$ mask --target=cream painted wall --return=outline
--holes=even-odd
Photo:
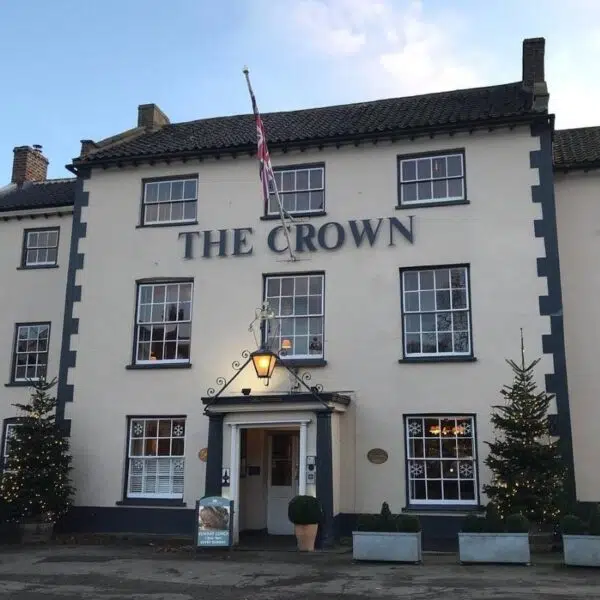
[[[600,421],[600,376],[597,363],[597,335],[600,330],[600,318],[598,314],[598,299],[600,295],[600,271],[597,266],[600,255],[600,171],[592,171],[588,173],[577,172],[556,175],[557,217],[561,270],[566,348],[577,496],[580,501],[597,501],[600,497],[600,480],[597,469],[600,447],[597,425]]]
[[[0,263],[0,305],[2,309],[2,319],[0,319],[0,364],[1,372],[0,387],[0,419],[18,416],[18,411],[12,404],[27,402],[31,391],[30,387],[5,387],[11,378],[16,323],[49,321],[51,323],[48,370],[47,374],[49,379],[58,376],[69,253],[72,215],[67,209],[62,217],[30,218],[31,213],[23,213],[24,218],[17,220],[0,221],[0,238],[2,246],[2,259]],[[24,230],[28,229],[60,226],[58,257],[58,268],[30,269],[19,270],[23,243]],[[54,395],[57,390],[56,385],[53,390]]]
[[[231,375],[231,363],[243,349],[255,347],[247,328],[262,300],[262,273],[325,270],[325,368],[313,369],[313,381],[323,383],[325,390],[354,390],[355,441],[347,446],[353,454],[352,465],[345,461],[339,477],[344,490],[355,489],[354,497],[342,502],[358,511],[378,510],[384,500],[396,511],[405,504],[403,415],[407,413],[476,413],[479,453],[484,454],[484,440],[490,439],[489,407],[500,399],[499,389],[512,378],[504,358],[519,355],[519,327],[524,327],[529,357],[542,356],[541,335],[549,331],[548,319],[538,315],[538,297],[547,293],[546,280],[537,277],[536,259],[544,255],[543,241],[533,236],[533,223],[542,209],[531,201],[531,185],[539,183],[537,171],[529,168],[529,152],[538,149],[538,140],[526,129],[468,135],[272,156],[275,165],[325,161],[327,216],[309,220],[317,227],[328,221],[383,217],[414,218],[414,245],[399,238],[392,248],[384,237],[371,247],[356,248],[350,240],[338,251],[321,250],[292,264],[267,250],[266,235],[277,222],[263,221],[256,162],[250,158],[95,171],[84,187],[90,194],[89,206],[81,212],[88,236],[79,243],[79,251],[85,253],[85,268],[77,274],[83,300],[75,305],[74,316],[80,319],[79,334],[71,337],[71,348],[78,351],[76,369],[70,369],[69,379],[75,386],[75,400],[66,415],[73,419],[72,441],[75,454],[79,504],[109,506],[122,498],[127,415],[188,415],[185,499],[189,507],[202,492],[205,465],[195,457],[199,448],[206,445],[208,419],[202,415],[200,398],[219,375]],[[398,364],[402,349],[399,280],[399,268],[470,263],[473,341],[477,363]],[[131,359],[134,324],[136,278],[181,276],[195,279],[191,358],[193,368],[180,370],[125,370]],[[396,155],[453,148],[465,146],[469,205],[395,211],[397,199]],[[199,173],[199,226],[137,228],[142,178],[190,173]],[[183,260],[183,231],[253,226],[253,256]],[[374,468],[366,459],[367,450],[376,446],[389,451],[389,461]],[[238,394],[242,386],[261,388],[248,369],[228,390]],[[553,366],[545,356],[538,372],[540,384]],[[269,389],[289,386],[288,378],[282,375]],[[228,444],[225,435],[224,460],[228,461]],[[489,477],[480,461],[481,479]]]

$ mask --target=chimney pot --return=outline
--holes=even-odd
[[[47,177],[48,159],[43,155],[41,145],[36,144],[32,147],[28,146],[20,146],[13,149],[14,156],[11,182],[20,185],[26,182],[33,181],[44,181]]]
[[[138,127],[143,127],[149,130],[155,130],[159,129],[163,126],[169,124],[170,120],[167,116],[156,104],[151,103],[149,104],[143,104],[138,106]]]

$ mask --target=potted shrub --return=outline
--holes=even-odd
[[[485,517],[470,515],[465,521],[458,535],[459,539],[459,562],[464,563],[503,563],[530,564],[529,527],[529,521],[520,513],[509,515],[505,520],[501,518],[493,505],[488,505]]]
[[[56,521],[66,513],[71,504],[73,489],[70,482],[71,458],[69,451],[69,441],[63,434],[59,425],[56,421],[56,398],[50,395],[49,391],[55,384],[56,379],[49,382],[41,380],[32,383],[34,389],[28,404],[14,404],[23,414],[7,443],[8,455],[0,486],[0,495],[2,501],[11,508],[11,518],[21,529],[23,543],[50,541]]]
[[[380,513],[375,515],[361,515],[358,520],[357,531],[353,531],[353,559],[358,560],[385,561],[420,563],[422,559],[422,541],[420,520],[415,516],[406,514],[392,515],[388,504],[383,502]]]
[[[294,525],[298,548],[301,551],[314,551],[314,547],[319,523],[322,521],[323,514],[321,505],[317,498],[309,495],[296,495],[290,502],[288,506],[288,518]]]
[[[560,527],[563,543],[564,564],[574,566],[587,566],[600,567],[600,511],[597,504],[592,511],[589,520],[585,521],[581,518],[572,514],[567,515],[561,520]]]

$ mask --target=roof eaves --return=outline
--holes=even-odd
[[[376,131],[364,133],[347,134],[325,138],[318,138],[300,139],[281,142],[269,142],[269,150],[279,150],[300,149],[312,146],[330,146],[386,139],[394,140],[419,137],[427,135],[433,136],[437,134],[461,131],[473,131],[477,129],[503,127],[542,121],[547,122],[549,117],[548,113],[532,111],[513,115],[447,123],[431,126]],[[151,152],[134,155],[99,158],[95,159],[93,155],[74,159],[68,167],[73,173],[78,169],[86,169],[98,166],[120,165],[170,159],[193,158],[199,158],[225,155],[254,154],[256,150],[255,143],[236,146],[206,148],[176,152],[155,153]]]

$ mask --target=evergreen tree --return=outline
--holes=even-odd
[[[0,495],[12,508],[17,521],[54,522],[68,510],[73,492],[70,479],[71,461],[69,450],[69,440],[63,434],[56,420],[56,398],[50,395],[49,391],[56,383],[55,379],[49,382],[41,380],[33,382],[33,391],[28,404],[13,404],[24,413],[8,441],[8,457],[6,461],[0,485]]]
[[[486,442],[491,451],[484,462],[492,471],[492,482],[482,487],[490,501],[496,505],[502,518],[514,513],[521,513],[533,523],[542,524],[555,524],[559,518],[563,501],[563,483],[565,471],[561,458],[557,441],[551,439],[547,412],[553,396],[538,390],[534,378],[534,370],[540,358],[526,365],[522,329],[521,332],[521,359],[519,364],[511,360],[507,360],[514,373],[512,385],[503,387],[500,393],[507,402],[501,406],[495,406],[491,418],[496,434],[494,442]]]

